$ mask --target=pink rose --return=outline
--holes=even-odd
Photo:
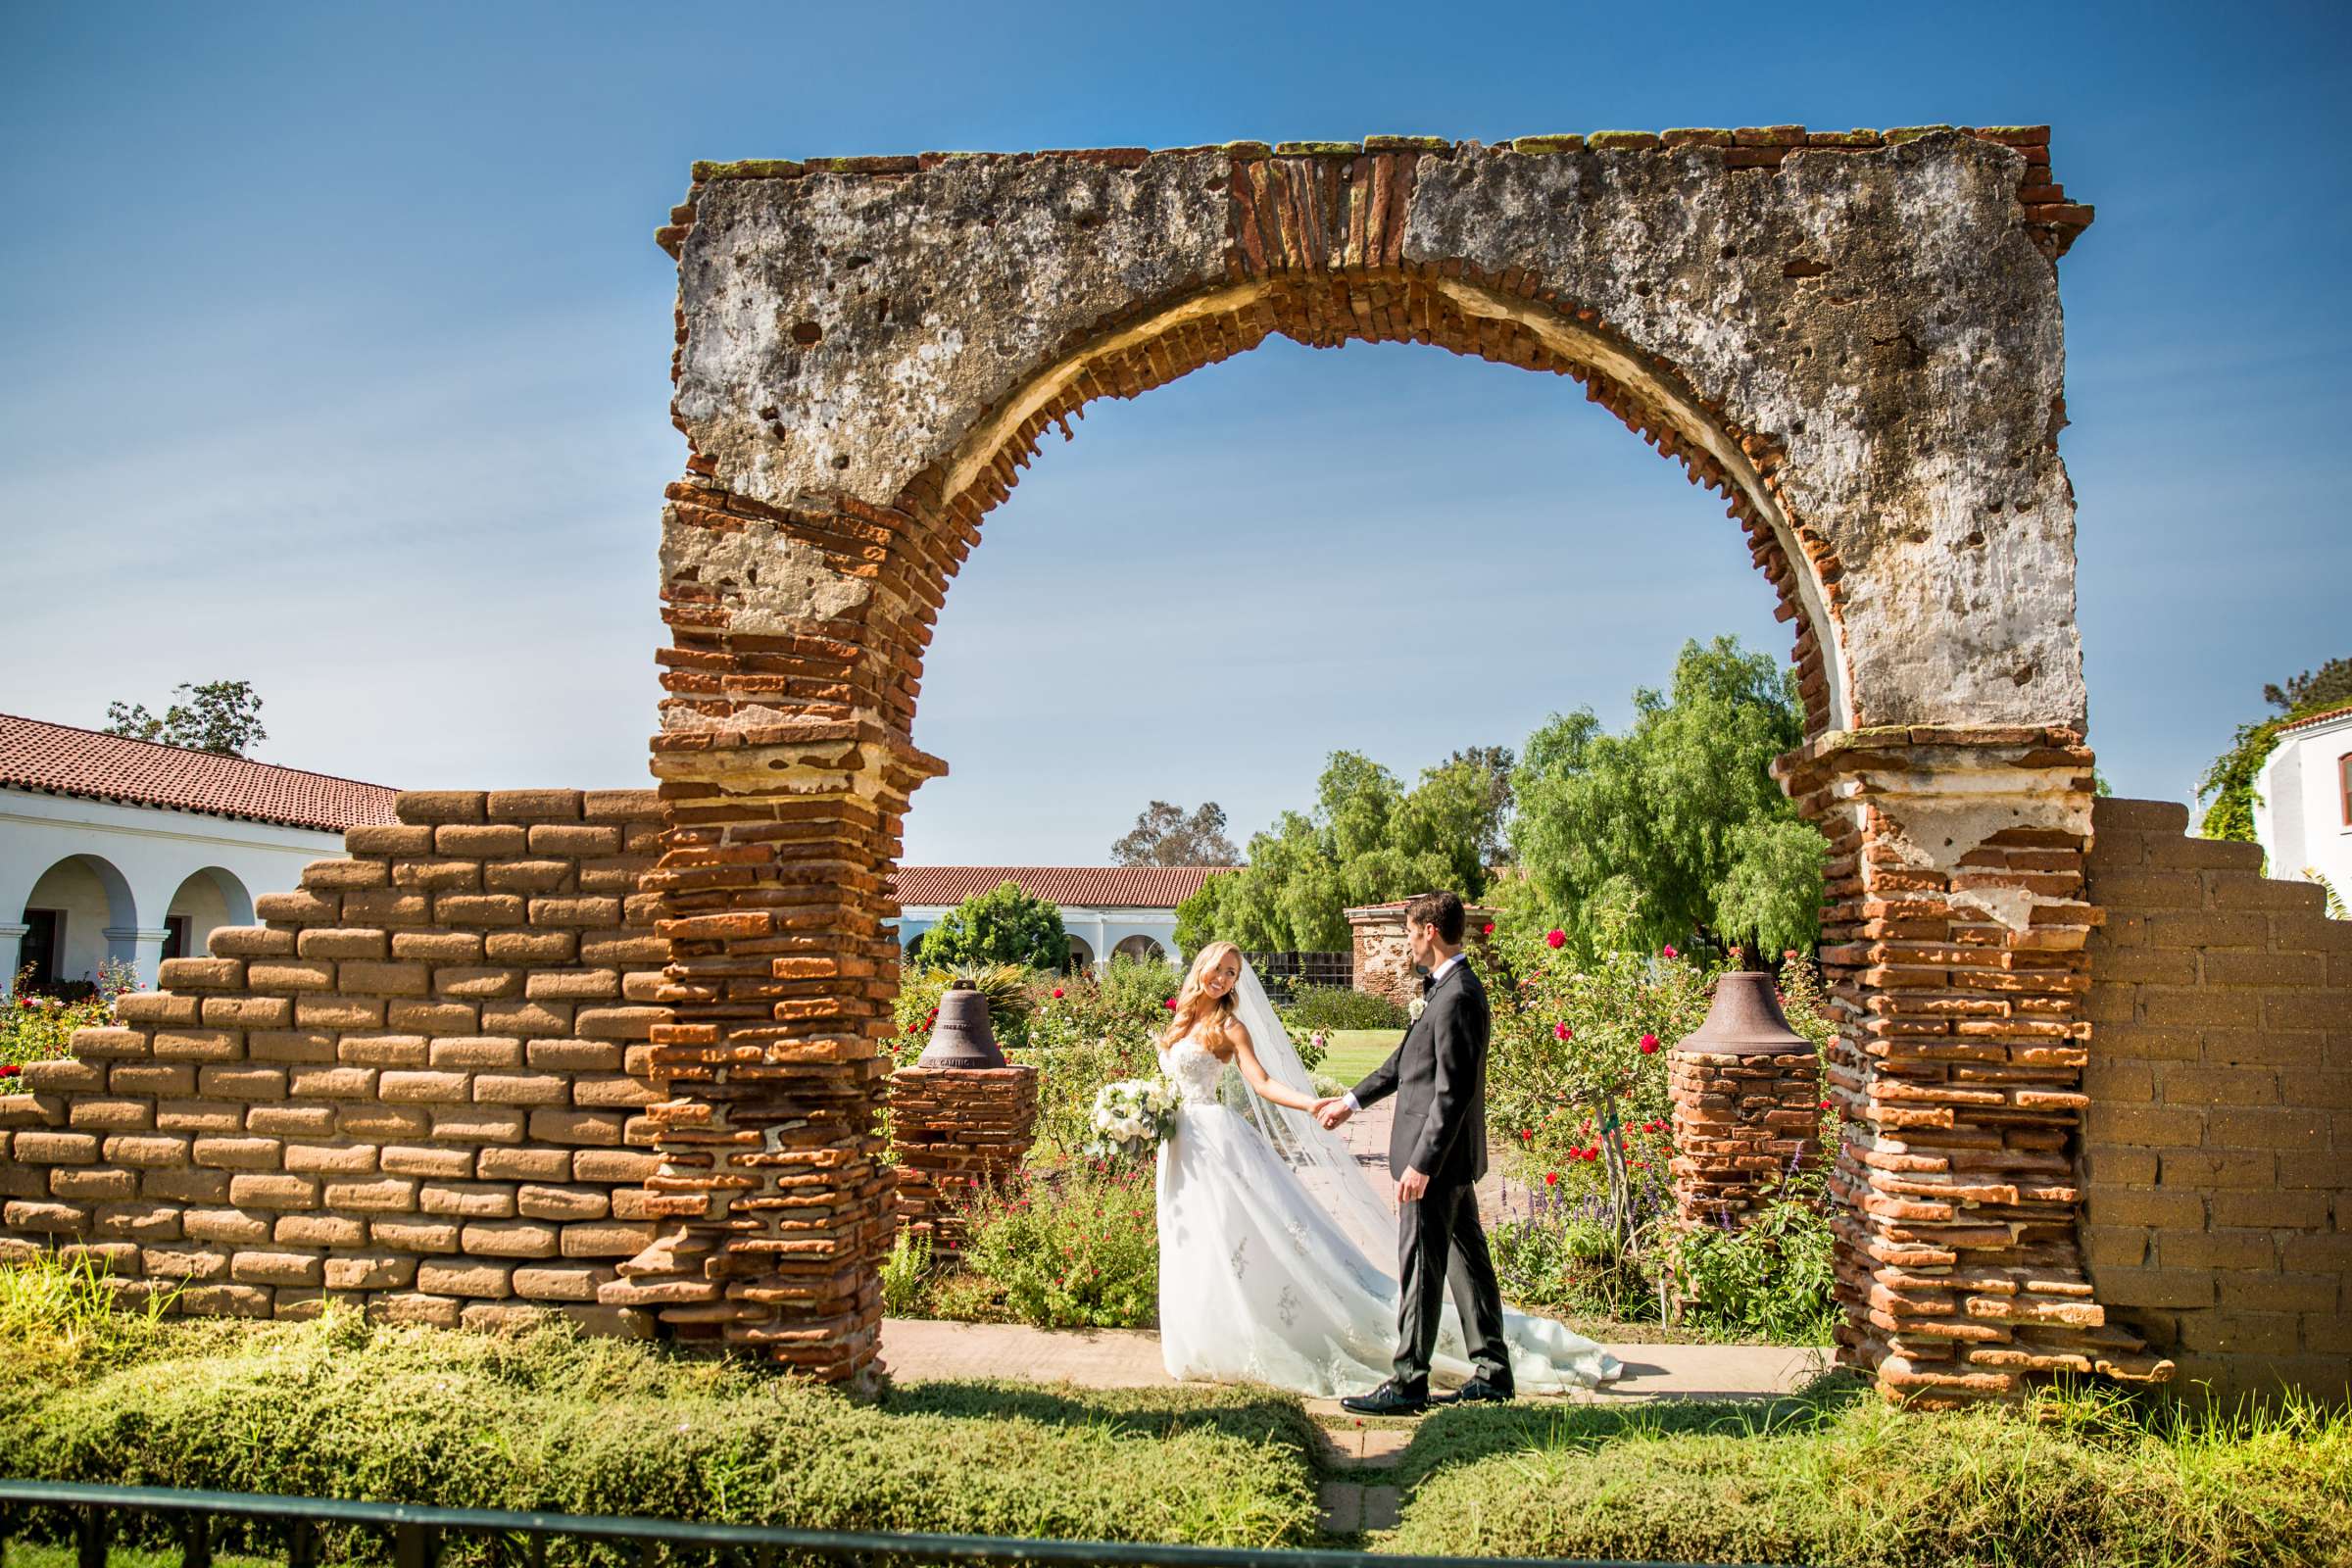
[[[1659,1039],[1654,1033],[1645,1033],[1641,1037],[1640,1048],[1642,1054],[1653,1054],[1659,1049]]]
[[[1555,928],[1546,933],[1544,940],[1549,947],[1555,950],[1563,948],[1567,940],[1563,931]]]
[[[1669,943],[1662,949],[1663,956],[1670,959],[1678,957],[1679,954],[1676,948]]]
[[[1554,1030],[1556,1039],[1564,1042],[1573,1039],[1573,1032],[1569,1026],[1564,1023],[1555,1023]]]

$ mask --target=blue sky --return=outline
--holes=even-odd
[[[651,241],[695,159],[1433,133],[1464,138],[1678,124],[2052,122],[2058,174],[2100,218],[2061,266],[2093,744],[2120,793],[2179,799],[2272,681],[2352,651],[2352,531],[2334,460],[2345,421],[2348,16],[2342,6],[1597,7],[854,7],[32,5],[0,5],[0,710],[95,725],[113,697],[160,703],[174,681],[247,677],[267,698],[265,759],[409,787],[641,783],[654,705],[657,511],[684,451],[665,415],[673,269]],[[1569,384],[1404,346],[1312,352],[1280,341],[1130,404],[1100,404],[997,514],[942,616],[915,738],[955,767],[916,800],[908,859],[1096,861],[1150,798],[1222,801],[1242,834],[1307,799],[1325,752],[1354,746],[1408,776],[1461,745],[1517,742],[1549,711],[1588,704],[1615,723],[1687,637],[1730,631],[1785,657],[1787,643],[1731,522]],[[1459,661],[1429,669],[1391,656],[1399,630],[1434,619],[1459,627]]]

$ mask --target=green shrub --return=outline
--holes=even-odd
[[[927,1303],[933,1281],[933,1250],[929,1236],[902,1228],[894,1238],[893,1247],[879,1270],[885,1314],[902,1317],[920,1316]]]
[[[373,1326],[339,1310],[313,1324],[168,1324],[137,1357],[48,1369],[45,1377],[0,1386],[0,1449],[17,1477],[853,1530],[903,1530],[1102,1540],[1208,1542],[1256,1546],[1307,1544],[1316,1530],[1312,1436],[1295,1402],[1245,1390],[1116,1393],[959,1384],[901,1386],[873,1404],[743,1360],[688,1359],[643,1344],[580,1338],[559,1326],[510,1336]],[[382,1542],[343,1540],[338,1548],[381,1553]],[[222,1548],[240,1544],[223,1525]]]
[[[2301,1404],[2230,1417],[2205,1417],[2165,1406],[2139,1410],[2111,1396],[2054,1395],[2023,1409],[1936,1414],[1901,1411],[1840,1380],[1809,1397],[1764,1404],[1446,1410],[1423,1422],[1396,1477],[1410,1491],[1400,1528],[1381,1543],[1395,1551],[1585,1558],[1792,1562],[1894,1568],[1995,1562],[2020,1568],[2207,1568],[2352,1564],[2352,1418]]]
[[[1002,1293],[1006,1310],[1014,1319],[1047,1328],[1149,1328],[1156,1326],[1158,1256],[1153,1173],[1148,1164],[1108,1166],[1086,1162],[1053,1172],[1033,1172],[1003,1185],[978,1189],[959,1204],[968,1234],[961,1260],[968,1272],[987,1279]]]
[[[1670,1266],[1687,1319],[1782,1344],[1825,1344],[1831,1339],[1837,1312],[1831,1294],[1835,1281],[1832,1234],[1817,1196],[1820,1184],[1816,1179],[1802,1192],[1787,1188],[1739,1231],[1701,1226],[1675,1232],[1669,1247]]]
[[[1292,1004],[1280,1009],[1281,1022],[1296,1042],[1301,1042],[1314,1030],[1394,1029],[1406,1027],[1407,1010],[1389,999],[1344,987],[1301,984],[1294,988]]]
[[[920,936],[920,958],[926,966],[990,965],[1009,964],[1057,972],[1068,964],[1068,941],[1057,905],[1030,895],[1008,879],[991,891],[968,897]]]

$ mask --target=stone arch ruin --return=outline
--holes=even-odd
[[[1584,381],[1590,395],[1726,502],[1793,628],[1810,736],[1778,771],[1833,847],[1824,956],[1842,1031],[1823,1069],[1845,1129],[1834,1171],[1842,1356],[1894,1396],[1938,1403],[2013,1395],[2035,1373],[2069,1371],[2342,1388],[2352,1251],[2352,924],[2324,918],[2317,889],[2265,880],[2244,847],[2184,840],[2179,808],[2107,801],[2095,831],[2074,597],[2073,498],[2054,443],[2064,418],[2055,262],[2091,214],[2062,200],[2040,128],[1817,133],[1784,127],[1450,143],[1432,139],[706,165],[660,239],[680,262],[674,415],[691,450],[662,518],[663,685],[653,792],[406,793],[396,812],[188,957],[0,1100],[0,1254],[70,1248],[186,1311],[298,1317],[336,1298],[392,1320],[490,1326],[558,1311],[593,1328],[741,1348],[834,1381],[873,1370],[897,1179],[875,1134],[898,972],[889,879],[910,795],[945,766],[912,744],[926,645],[949,583],[1043,437],[1099,396],[1132,396],[1266,339],[1412,341]],[[935,1104],[939,1128],[1017,1123],[1016,1072],[980,1118]]]
[[[1836,1166],[1846,1352],[1892,1393],[1938,1399],[2006,1394],[2036,1369],[2162,1374],[2138,1337],[2106,1323],[2077,1250],[2073,1136],[2082,1107],[2090,762],[2074,610],[2073,497],[2055,443],[2064,419],[2056,258],[2091,216],[2052,185],[2041,129],[1816,134],[1790,128],[1530,138],[1495,147],[1430,139],[706,165],[662,238],[681,267],[674,416],[692,450],[663,520],[666,696],[653,760],[676,826],[657,873],[674,956],[651,1060],[673,1230],[609,1294],[741,1340],[821,1339],[846,1372],[872,1353],[878,1211],[863,1175],[894,965],[884,882],[911,790],[945,768],[911,744],[926,642],[953,574],[1046,435],[1101,396],[1133,396],[1280,333],[1310,345],[1408,340],[1577,379],[1643,439],[1726,499],[1793,630],[1811,740],[1782,764],[1786,783],[1834,846],[1828,959],[1847,1030],[1828,1078],[1858,1131]]]

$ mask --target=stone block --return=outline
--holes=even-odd
[[[470,1256],[517,1259],[554,1257],[558,1250],[558,1226],[534,1221],[518,1219],[507,1221],[471,1222],[463,1226],[460,1246]]]
[[[284,1168],[292,1173],[340,1176],[370,1175],[377,1170],[378,1151],[376,1144],[363,1142],[320,1143],[311,1142],[289,1142],[284,1148]],[[330,1186],[329,1203],[333,1202]]]
[[[624,1141],[626,1117],[613,1112],[544,1108],[529,1112],[528,1135],[535,1142],[564,1145],[587,1145],[611,1148],[620,1146]]]
[[[480,1150],[477,1170],[483,1180],[563,1184],[570,1181],[575,1153],[568,1149],[526,1146],[514,1147],[492,1146]]]
[[[439,855],[470,858],[477,860],[523,856],[529,850],[528,831],[524,826],[506,823],[453,824],[439,828],[435,833],[434,849]]]
[[[435,1103],[466,1102],[469,1098],[469,1075],[465,1072],[428,1070],[387,1070],[378,1074],[378,1097],[391,1103]]]
[[[530,1038],[568,1037],[589,1032],[583,1026],[574,1028],[573,1004],[525,1000],[507,1000],[484,1003],[481,1006],[482,1032]]]
[[[568,1102],[572,1081],[567,1075],[519,1071],[487,1071],[474,1074],[471,1080],[473,1098],[476,1103],[535,1106],[561,1105]]]
[[[296,1029],[254,1032],[247,1037],[247,1057],[253,1061],[315,1064],[334,1062],[337,1056],[337,1036],[324,1030]]]
[[[217,1245],[232,1249],[268,1243],[272,1239],[275,1220],[281,1216],[274,1212],[234,1208],[181,1205],[180,1210],[182,1231],[187,1242]]]
[[[594,1302],[598,1287],[616,1276],[611,1268],[582,1265],[539,1265],[518,1266],[511,1277],[515,1296],[536,1300]]]
[[[188,1315],[267,1319],[273,1315],[275,1291],[272,1287],[226,1283],[190,1286],[177,1293],[174,1299],[180,1311]]]
[[[573,961],[580,943],[579,933],[567,929],[550,930],[523,929],[493,932],[485,940],[485,952],[496,962],[532,967],[567,964]]]
[[[247,1108],[244,1119],[246,1132],[259,1136],[319,1140],[330,1138],[336,1134],[339,1113],[336,1106],[324,1103],[279,1104],[254,1103]]]
[[[582,813],[583,793],[577,790],[558,789],[521,789],[490,792],[487,798],[487,815],[495,821],[534,823],[542,821],[561,822],[578,820]]]
[[[402,1252],[427,1254],[455,1252],[458,1243],[459,1226],[455,1220],[372,1217],[369,1222],[370,1241],[378,1248]]]
[[[432,1126],[431,1114],[425,1107],[417,1105],[389,1105],[370,1101],[348,1103],[335,1108],[335,1128],[342,1135],[358,1139],[382,1142],[415,1140],[430,1136]]]
[[[426,1182],[418,1190],[417,1206],[424,1214],[474,1219],[501,1219],[514,1217],[516,1212],[515,1189],[505,1185],[479,1182],[464,1183]]]
[[[503,966],[454,965],[438,968],[432,972],[432,990],[443,996],[477,1002],[522,996],[526,974],[520,969]]]
[[[183,1098],[193,1095],[195,1087],[195,1065],[186,1063],[118,1062],[108,1068],[107,1089],[114,1094],[136,1098]]]
[[[416,1285],[419,1292],[437,1296],[500,1299],[511,1297],[514,1265],[465,1259],[428,1259],[419,1263]]]
[[[231,1175],[227,1194],[232,1206],[255,1209],[304,1209],[318,1207],[320,1184],[317,1178],[296,1174],[266,1172],[239,1172]]]
[[[525,1113],[519,1108],[471,1104],[458,1107],[435,1106],[432,1117],[432,1135],[435,1139],[478,1143],[519,1143],[526,1137]]]
[[[152,1125],[155,1112],[153,1102],[144,1099],[103,1097],[106,1075],[102,1069],[92,1069],[96,1081],[88,1090],[74,1095],[68,1102],[68,1124],[72,1129],[102,1133],[143,1129]]]
[[[385,931],[373,928],[337,926],[306,928],[295,937],[296,952],[302,958],[312,960],[360,959],[381,959],[386,956],[389,939]]]
[[[484,940],[480,933],[418,930],[393,933],[391,956],[406,961],[419,961],[434,965],[479,963],[483,957]]]
[[[252,960],[247,966],[248,982],[256,991],[293,993],[331,991],[335,989],[337,965],[332,961],[300,959]]]
[[[341,1037],[336,1050],[336,1059],[345,1065],[359,1068],[412,1070],[424,1068],[429,1059],[429,1043],[424,1035],[402,1032],[348,1034]]]
[[[591,1257],[628,1257],[644,1250],[653,1242],[656,1232],[655,1224],[612,1221],[592,1221],[561,1226],[561,1255],[570,1258]]]
[[[295,1023],[295,1008],[291,999],[280,997],[249,997],[215,995],[201,999],[200,1020],[206,1027],[229,1030],[283,1030]]]
[[[318,1253],[276,1250],[241,1250],[232,1255],[230,1277],[235,1283],[251,1285],[282,1285],[311,1286],[323,1281],[323,1259]]]
[[[198,1094],[204,1098],[249,1102],[279,1101],[285,1099],[288,1079],[286,1069],[274,1066],[207,1064],[199,1069]]]
[[[395,813],[401,823],[413,825],[479,822],[485,820],[486,793],[458,791],[402,791],[395,798]]]
[[[456,1298],[413,1292],[401,1292],[372,1297],[367,1304],[368,1320],[397,1325],[415,1325],[451,1329],[460,1327],[462,1304]]]
[[[379,1167],[384,1174],[442,1181],[470,1179],[476,1171],[477,1152],[471,1146],[450,1147],[429,1144],[412,1145],[387,1144],[379,1147]]]
[[[378,1030],[386,1026],[387,1003],[381,998],[305,994],[295,999],[294,1022],[304,1030]]]
[[[202,1134],[233,1135],[244,1130],[245,1107],[238,1102],[191,1099],[159,1101],[156,1109],[156,1127],[158,1131]]]
[[[431,968],[418,962],[364,960],[343,960],[338,965],[338,983],[343,992],[368,995],[421,997],[428,991]]]
[[[323,1263],[322,1277],[324,1288],[336,1291],[380,1291],[405,1289],[414,1282],[416,1265],[416,1257],[397,1253],[347,1251],[328,1256]]]
[[[606,1218],[612,1209],[611,1190],[599,1187],[564,1187],[524,1184],[515,1193],[515,1210],[521,1217],[568,1223]]]

